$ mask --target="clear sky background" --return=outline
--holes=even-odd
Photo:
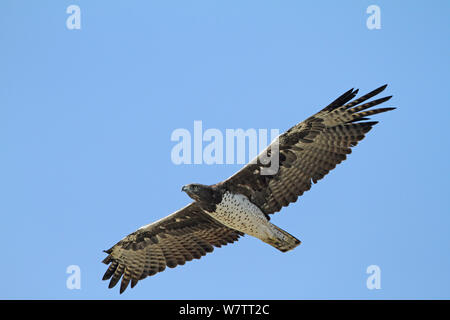
[[[65,299],[312,299],[450,298],[450,209],[448,197],[449,162],[450,40],[448,1],[173,1],[0,1],[0,222],[1,259],[0,298]],[[193,182],[209,184],[224,180],[242,165],[174,165],[171,160],[171,133],[179,127],[192,131],[194,120],[202,120],[204,129],[276,128],[282,131],[312,115],[349,88],[355,87],[365,93],[388,82],[385,95],[395,95],[385,106],[397,106],[398,110],[373,117],[381,121],[346,161],[292,205],[272,217],[272,221],[304,242],[286,255],[250,236],[197,260],[148,278],[119,296],[118,287],[110,291],[101,279],[106,267],[102,262],[105,250],[131,232],[186,205],[190,200],[180,189],[182,185]],[[366,287],[367,267],[374,264],[381,268],[381,290],[370,290]],[[66,8],[73,3],[81,8],[81,30],[68,30]],[[374,4],[381,8],[381,30],[368,30],[366,7]],[[81,290],[66,288],[68,265],[79,265],[81,272]]]

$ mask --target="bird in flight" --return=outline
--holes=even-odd
[[[200,258],[218,247],[234,242],[246,234],[257,238],[283,252],[291,250],[300,244],[300,240],[270,222],[270,215],[279,211],[293,202],[345,159],[351,152],[351,148],[357,145],[377,122],[369,120],[369,116],[395,109],[391,107],[371,108],[389,100],[391,96],[367,101],[384,90],[387,84],[355,100],[358,90],[351,89],[317,113],[294,126],[274,140],[259,156],[229,178],[214,185],[189,184],[181,188],[194,201],[183,208],[157,221],[142,227],[125,237],[106,252],[108,256],[102,261],[109,266],[102,279],[109,280],[109,288],[113,287],[121,280],[120,293],[124,292],[130,282],[132,288],[141,280],[147,277],[192,260]],[[269,168],[276,155],[278,163],[278,170],[270,174],[263,174],[264,169]],[[268,163],[267,156],[271,157]]]

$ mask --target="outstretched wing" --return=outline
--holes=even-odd
[[[296,125],[280,136],[278,140],[279,160],[279,169],[275,174],[267,175],[261,174],[264,167],[269,167],[271,163],[263,165],[266,161],[261,161],[262,157],[268,158],[275,149],[276,140],[257,157],[257,161],[252,161],[235,174],[219,184],[224,184],[232,191],[243,193],[265,213],[270,214],[277,212],[284,206],[296,201],[298,197],[311,188],[312,182],[316,182],[321,179],[345,159],[347,154],[351,154],[351,147],[354,147],[377,122],[373,121],[367,121],[369,116],[395,109],[389,108],[368,109],[389,100],[391,96],[386,97],[361,104],[383,91],[387,85],[385,85],[351,102],[359,90],[349,90],[315,115]]]
[[[111,248],[105,252],[109,254],[102,262],[106,264],[110,264],[102,279],[105,280],[110,279],[109,288],[114,287],[121,278],[120,294],[126,289],[130,281],[133,288],[138,281],[162,271],[167,267],[172,268],[194,259],[199,259],[207,253],[212,252],[214,247],[219,247],[238,240],[243,234],[235,230],[228,228],[207,215],[194,202],[189,205],[158,221],[142,227],[124,238]]]

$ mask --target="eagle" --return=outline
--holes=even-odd
[[[110,280],[109,288],[114,287],[121,278],[120,293],[123,293],[130,283],[132,288],[142,279],[163,271],[168,267],[172,268],[203,256],[219,247],[235,242],[246,234],[257,238],[283,252],[295,249],[301,242],[297,238],[270,222],[270,216],[292,203],[345,159],[377,122],[370,121],[369,116],[396,109],[392,107],[372,108],[389,100],[392,96],[367,101],[383,91],[388,85],[384,85],[367,94],[355,99],[359,89],[350,89],[317,113],[294,126],[279,136],[253,160],[228,179],[213,185],[206,185],[194,183],[183,186],[182,190],[194,201],[183,208],[155,222],[141,227],[104,252],[109,255],[102,262],[109,265],[102,280]],[[269,174],[265,171],[274,160],[278,160],[278,170]]]

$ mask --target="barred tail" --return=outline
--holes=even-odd
[[[276,226],[272,224],[271,225],[273,229],[273,233],[272,237],[269,237],[263,241],[267,243],[279,250],[283,252],[285,252],[293,249],[299,245],[302,242],[287,232]]]

